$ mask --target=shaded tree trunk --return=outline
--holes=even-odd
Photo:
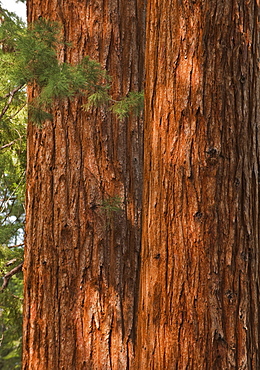
[[[101,108],[88,114],[82,110],[83,99],[79,98],[72,100],[54,103],[54,123],[46,122],[40,130],[30,123],[28,129],[27,200],[26,240],[24,274],[25,280],[23,358],[23,369],[127,369],[132,366],[138,265],[140,246],[140,219],[142,180],[142,122],[132,117],[121,122],[107,110]],[[60,50],[60,60],[77,64],[85,54],[100,62],[113,78],[112,91],[116,99],[130,91],[141,91],[143,81],[144,19],[144,0],[75,1],[46,1],[28,0],[28,21],[32,22],[40,17],[57,20],[62,23],[65,41],[73,44]],[[103,209],[101,205],[119,197],[122,201],[122,210],[117,212]],[[30,91],[29,98],[36,92]]]
[[[202,1],[150,0],[147,11],[145,127],[144,132],[144,180],[142,253],[140,278],[141,282],[137,337],[138,355],[136,369],[260,369],[259,348],[259,168],[259,46],[258,1],[228,1],[210,0]]]

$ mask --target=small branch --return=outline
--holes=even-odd
[[[13,259],[9,261],[4,265],[9,266],[13,264],[17,261],[17,258],[13,258]]]
[[[17,115],[18,115],[21,110],[22,112],[22,108],[23,110],[26,106],[26,104],[24,104],[24,105],[20,107],[18,111],[8,118],[12,119]]]
[[[20,247],[25,245],[23,244],[25,243],[21,243],[21,244],[14,245],[12,246],[8,246],[9,249],[14,248]]]
[[[2,150],[12,146],[12,145],[18,141],[21,141],[22,140],[24,136],[22,136],[18,138],[0,147],[0,150]]]
[[[16,295],[12,294],[11,295],[12,297],[21,301],[22,302],[23,302],[23,298],[20,297]]]
[[[13,145],[17,140],[15,140],[11,142],[0,147],[0,150],[2,150],[9,147]]]
[[[15,94],[25,85],[23,84],[15,88],[7,94],[6,93],[5,98],[9,98],[6,103],[0,115],[0,118],[1,120],[8,109],[12,102]]]
[[[4,208],[8,208],[6,206],[8,203],[8,201],[14,199],[14,202],[16,198],[14,197],[13,199],[13,197],[15,193],[15,192],[21,184],[23,180],[23,179],[22,175],[21,178],[18,184],[11,195],[9,197],[5,202],[5,204],[3,204],[1,208],[0,213],[3,213],[4,209]],[[23,176],[25,176],[25,172],[24,171]],[[7,217],[6,215],[5,220]],[[3,221],[2,222],[3,224]]]
[[[0,147],[0,150],[2,150],[6,148],[10,147],[16,142],[19,140],[20,140],[20,138],[15,140],[14,140],[11,142]]]
[[[10,278],[14,275],[21,271],[22,271],[23,262],[17,266],[7,273],[3,278],[3,283],[1,288],[0,291],[2,291],[7,288]]]

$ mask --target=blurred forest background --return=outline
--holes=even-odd
[[[16,15],[3,9],[4,5],[0,4],[1,8],[0,29],[0,72],[1,76],[0,89],[0,265],[1,273],[0,314],[0,369],[20,369],[22,326],[22,292],[23,288],[21,271],[23,256],[24,203],[25,183],[26,149],[26,125],[27,113],[25,88],[21,88],[18,92],[14,92],[15,78],[11,66],[13,65],[15,56],[11,39],[18,33],[22,33],[26,27],[25,23]],[[2,25],[5,19],[5,26]]]

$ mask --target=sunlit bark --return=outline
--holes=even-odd
[[[202,1],[150,0],[147,11],[145,128],[144,133],[144,182],[141,287],[138,322],[138,355],[136,369],[260,369],[259,350],[259,124],[260,120],[259,103],[259,46],[258,1],[230,1],[208,0]]]

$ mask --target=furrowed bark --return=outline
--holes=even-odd
[[[88,114],[82,110],[83,98],[53,103],[54,123],[46,122],[41,130],[30,123],[28,129],[27,202],[26,242],[24,270],[25,285],[23,357],[23,369],[129,369],[133,361],[133,351],[138,263],[140,247],[140,224],[142,181],[142,120],[133,117],[120,121],[105,108],[97,109]],[[77,64],[86,55],[100,62],[112,77],[112,92],[115,100],[131,91],[140,91],[143,85],[144,15],[144,4],[143,0],[119,1],[46,1],[28,0],[28,19],[30,23],[41,17],[61,21],[65,41],[73,44],[60,50],[60,60]],[[122,210],[117,212],[102,209],[102,201],[118,196],[122,201]],[[36,92],[32,91],[28,93],[30,100]]]
[[[138,352],[136,369],[256,369],[260,367],[259,350],[259,113],[259,3],[255,1],[200,1],[150,0],[147,11],[145,116],[144,141],[144,181],[141,280],[137,341]]]

